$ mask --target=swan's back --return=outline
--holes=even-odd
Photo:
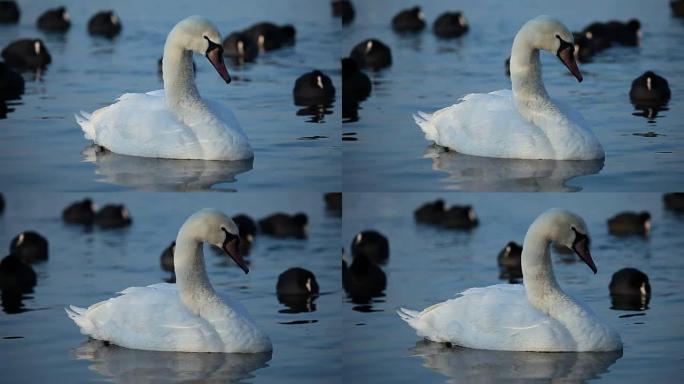
[[[227,305],[222,302],[208,303],[204,312],[199,316],[189,311],[180,300],[176,285],[163,283],[142,287],[132,287],[122,291],[120,296],[94,304],[87,309],[71,306],[67,311],[69,316],[80,328],[82,333],[96,339],[108,341],[114,344],[134,349],[165,351],[200,352],[259,352],[271,350],[270,340],[254,326],[246,311],[239,303],[231,302]]]
[[[585,307],[569,302],[565,318],[573,318],[572,324],[564,324],[533,307],[528,301],[523,285],[501,284],[482,288],[472,288],[461,293],[459,297],[434,305],[420,312],[401,309],[399,315],[412,327],[416,330],[418,335],[432,341],[454,343],[461,346],[478,349],[551,352],[556,351],[583,351],[616,350],[621,348],[619,337],[614,331],[598,322],[592,312]]]
[[[501,284],[483,288],[472,288],[461,293],[459,297],[428,307],[407,322],[417,331],[418,335],[437,342],[452,342],[456,340],[458,345],[471,348],[497,350],[525,350],[548,351],[561,350],[574,347],[574,343],[567,332],[563,331],[559,324],[531,306],[527,300],[524,289],[521,285],[509,285]]]
[[[532,122],[525,120],[519,112],[510,90],[501,90],[489,93],[465,95],[458,103],[429,114],[420,112],[413,117],[424,133],[427,140],[433,141],[438,145],[450,148],[467,155],[500,158],[529,159],[584,160],[603,158],[603,150],[597,140],[589,130],[585,128],[585,123],[580,114],[566,106],[558,107],[552,105],[534,110]]]
[[[161,157],[184,158],[189,154],[201,151],[201,147],[190,129],[179,121],[170,113],[164,101],[163,90],[160,94],[154,93],[130,93],[121,95],[114,104],[97,110],[88,116],[83,114],[78,121],[84,131],[86,138],[114,152],[126,155],[138,156],[143,153],[148,157]]]
[[[114,104],[100,109],[91,114],[83,113],[75,118],[84,131],[85,137],[113,152],[126,155],[157,158],[217,160],[239,160],[253,157],[251,147],[236,118],[228,108],[212,101],[205,100],[204,104],[187,113],[182,121],[172,113],[166,103],[164,91],[160,90],[146,93],[130,93],[122,95]]]
[[[465,96],[456,104],[437,111],[431,115],[419,113],[418,117],[413,116],[425,134],[426,138],[442,146],[451,148],[460,153],[476,156],[503,158],[553,158],[553,150],[543,131],[539,128],[522,118],[516,107],[510,90],[501,90],[484,94],[469,94]]]

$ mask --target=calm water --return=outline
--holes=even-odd
[[[375,298],[369,312],[358,312],[357,305],[345,300],[343,312],[345,337],[343,343],[344,380],[348,382],[404,382],[411,383],[450,382],[493,382],[497,380],[527,382],[535,379],[544,382],[554,379],[574,382],[593,379],[611,382],[680,382],[684,352],[684,332],[681,321],[684,311],[683,283],[681,278],[684,268],[682,257],[684,217],[663,211],[659,194],[461,194],[441,195],[416,193],[412,194],[346,194],[342,240],[346,248],[358,231],[372,227],[385,234],[390,242],[390,260],[384,271],[387,276],[387,288],[384,297]],[[586,220],[592,239],[592,253],[599,272],[594,276],[586,265],[554,255],[554,266],[559,283],[565,291],[583,301],[621,334],[624,344],[623,354],[547,354],[480,351],[458,348],[447,349],[441,344],[423,342],[394,312],[399,306],[420,309],[452,297],[464,289],[501,283],[496,256],[509,240],[521,241],[529,225],[540,212],[552,207],[567,208],[579,214]],[[423,203],[441,197],[451,204],[473,204],[481,224],[471,232],[450,231],[414,224],[413,210]],[[640,269],[649,276],[653,296],[646,311],[612,311],[608,288],[610,278],[615,271],[628,266]],[[647,210],[652,214],[653,232],[649,238],[616,238],[607,233],[606,219],[623,210]]]
[[[361,104],[358,122],[343,124],[343,133],[355,133],[356,141],[345,141],[343,154],[344,186],[347,191],[433,191],[437,190],[530,191],[657,191],[682,189],[684,185],[684,157],[681,150],[684,145],[684,90],[679,85],[683,83],[681,37],[684,32],[684,21],[670,17],[668,2],[620,1],[518,1],[509,3],[489,0],[469,0],[452,4],[437,0],[413,1],[407,0],[358,2],[356,20],[343,30],[343,54],[348,55],[353,46],[369,37],[379,38],[392,48],[393,66],[370,75],[374,87],[371,97]],[[591,22],[638,17],[643,25],[642,45],[637,48],[612,48],[597,55],[592,63],[581,65],[584,81],[579,84],[553,54],[542,53],[545,84],[550,95],[572,106],[582,113],[606,150],[606,162],[501,161],[461,155],[435,153],[410,115],[419,110],[429,112],[454,104],[460,97],[468,93],[510,89],[510,80],[505,76],[504,61],[509,56],[513,38],[523,23],[540,14],[555,15],[572,30],[580,30]],[[653,120],[636,115],[628,96],[632,80],[650,69],[668,79],[672,92],[668,111],[660,111]],[[428,30],[438,15],[449,9],[462,9],[470,23],[470,31],[457,40],[440,41]],[[391,30],[390,21],[394,13],[417,4],[421,5],[429,23],[429,28],[414,36],[400,36]],[[657,137],[637,136],[653,131]]]
[[[264,193],[257,197],[244,193],[236,195],[190,194],[99,193],[92,196],[96,203],[124,202],[130,210],[134,224],[127,229],[106,231],[98,230],[86,231],[80,227],[64,225],[59,217],[63,206],[83,196],[75,194],[4,194],[9,206],[0,219],[0,244],[6,248],[15,235],[26,229],[36,229],[50,240],[50,260],[34,266],[39,284],[24,302],[26,312],[9,315],[0,311],[0,353],[2,360],[3,382],[37,382],[49,375],[52,382],[84,382],[103,381],[118,382],[225,381],[242,378],[255,383],[325,382],[338,381],[341,359],[340,301],[341,293],[339,250],[340,219],[325,213],[321,194]],[[64,305],[71,304],[85,306],[110,297],[123,288],[159,283],[170,276],[159,267],[159,257],[162,251],[175,237],[180,226],[189,215],[202,207],[216,207],[229,214],[244,212],[256,219],[277,211],[303,211],[309,215],[309,238],[305,240],[279,240],[259,235],[249,257],[250,273],[246,275],[229,259],[204,249],[209,277],[218,293],[241,301],[259,324],[271,337],[275,348],[272,355],[252,355],[145,352],[116,347],[104,347],[96,342],[88,342],[64,312]],[[277,275],[294,265],[303,267],[315,273],[322,294],[314,301],[315,311],[304,313],[288,313],[288,308],[279,303],[275,294]]]
[[[113,41],[89,37],[86,31],[87,19],[98,10],[112,8],[111,2],[99,1],[85,2],[72,0],[59,3],[67,6],[72,18],[72,27],[66,35],[46,35],[35,28],[35,20],[48,6],[35,2],[19,1],[22,12],[21,24],[17,26],[0,26],[0,48],[20,37],[42,37],[52,57],[52,63],[40,82],[31,74],[26,74],[26,93],[6,120],[0,120],[0,180],[16,188],[61,191],[109,191],[130,189],[167,190],[223,189],[230,190],[279,189],[340,190],[341,148],[339,137],[339,103],[333,105],[317,124],[312,116],[300,115],[292,99],[292,89],[297,76],[317,68],[330,75],[336,88],[341,92],[339,62],[339,21],[330,17],[328,2],[304,0],[273,3],[265,0],[230,3],[215,0],[189,3],[178,1],[117,1],[115,8],[123,23],[122,33]],[[161,57],[166,36],[175,23],[192,14],[204,15],[214,21],[224,36],[259,21],[268,20],[279,24],[292,23],[297,29],[297,45],[260,56],[255,63],[239,68],[228,65],[234,81],[227,87],[204,56],[195,55],[198,88],[203,97],[219,101],[232,109],[249,138],[255,153],[254,163],[155,160],[109,154],[98,158],[84,151],[88,144],[72,115],[80,110],[91,111],[112,103],[120,94],[128,92],[144,92],[163,88],[156,61]]]

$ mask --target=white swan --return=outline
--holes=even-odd
[[[216,27],[208,20],[198,16],[191,16],[178,23],[170,32],[165,43],[163,59],[163,71],[164,89],[145,93],[129,93],[121,95],[114,104],[97,110],[91,114],[83,112],[75,117],[85,134],[85,138],[116,153],[133,156],[178,159],[223,160],[239,160],[253,157],[252,149],[236,118],[228,108],[218,103],[201,98],[194,81],[192,63],[192,52],[205,55],[227,84],[231,81],[223,60],[223,52],[220,35]]]
[[[548,16],[539,16],[527,22],[516,35],[512,48],[510,64],[512,90],[502,90],[484,94],[467,94],[456,104],[429,114],[419,112],[413,117],[425,134],[426,139],[464,154],[487,157],[525,159],[579,160],[603,159],[605,155],[601,145],[579,113],[552,100],[543,86],[539,50],[544,49],[557,55],[575,77],[581,82],[582,78],[574,58],[573,36],[562,23]]]
[[[204,209],[189,217],[178,232],[174,257],[176,284],[161,283],[143,287],[131,287],[122,291],[120,296],[96,303],[86,309],[73,306],[66,309],[68,315],[80,328],[83,334],[121,346],[134,349],[162,351],[197,352],[252,353],[271,351],[272,347],[269,337],[257,327],[244,307],[235,301],[223,301],[215,292],[207,277],[202,250],[203,241],[222,248],[247,274],[248,269],[238,250],[239,239],[237,226],[229,217],[215,210]]]
[[[522,256],[523,286],[503,284],[480,288],[468,289],[455,298],[429,307],[421,312],[401,308],[397,311],[400,317],[416,330],[418,335],[435,342],[448,342],[468,348],[513,351],[562,352],[614,351],[622,349],[622,342],[618,333],[599,319],[592,310],[564,293],[558,285],[552,270],[549,248],[551,242],[570,247],[596,274],[596,268],[588,248],[589,244],[585,224],[581,218],[565,210],[551,209],[540,215],[531,225],[524,239]]]

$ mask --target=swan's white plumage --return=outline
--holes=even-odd
[[[199,108],[185,116],[183,121],[170,111],[165,99],[164,89],[145,93],[130,93],[120,96],[114,104],[97,110],[91,114],[83,112],[75,118],[83,130],[85,138],[91,140],[113,152],[126,155],[145,157],[177,159],[227,160],[236,160],[252,158],[252,151],[248,140],[231,110],[212,100],[204,100],[207,109]]]
[[[164,47],[163,66],[164,90],[141,93],[129,93],[121,95],[114,104],[101,108],[90,114],[83,112],[75,117],[86,138],[113,152],[126,155],[157,158],[210,160],[242,160],[252,158],[253,152],[246,136],[235,117],[228,107],[219,103],[201,98],[195,84],[192,66],[192,52],[209,55],[209,41],[219,45],[221,41],[219,32],[210,21],[198,16],[191,16],[178,23],[169,33]],[[221,60],[217,65],[226,70]]]
[[[565,325],[532,306],[528,300],[523,285],[500,284],[487,287],[469,289],[461,293],[455,298],[434,305],[420,312],[400,309],[400,316],[423,337],[434,342],[450,342],[465,347],[480,349],[556,352],[561,351],[607,351],[620,349],[619,338],[608,328],[603,327],[591,310],[583,305],[569,307],[567,316],[573,319],[573,324],[593,324],[583,328],[582,333],[585,337],[575,339]]]
[[[586,123],[579,113],[564,105],[551,109],[538,111],[534,122],[525,120],[516,107],[511,90],[500,90],[485,94],[469,94],[463,97],[460,102],[430,114],[419,112],[413,117],[424,133],[427,140],[433,141],[437,144],[467,155],[500,158],[531,159],[583,160],[603,158],[603,150],[598,141],[588,129],[584,128]],[[562,139],[554,139],[554,135],[563,135]]]
[[[80,328],[82,333],[95,339],[108,341],[114,344],[134,349],[162,351],[207,352],[239,352],[244,353],[269,351],[270,347],[270,340],[255,327],[252,319],[244,307],[238,302],[229,300],[224,303],[207,303],[200,317],[185,307],[181,301],[175,284],[160,283],[144,287],[130,287],[120,292],[120,296],[114,297],[92,305],[87,309],[71,306],[67,311],[68,315]]]
[[[70,306],[66,310],[67,314],[78,326],[83,334],[127,348],[160,351],[195,352],[253,353],[272,351],[270,338],[257,327],[248,312],[239,302],[222,299],[216,294],[207,277],[202,250],[202,243],[206,242],[221,247],[228,239],[228,232],[238,236],[237,227],[233,221],[222,213],[212,210],[201,210],[186,220],[177,237],[174,260],[177,284],[162,283],[141,287],[131,287],[121,291],[119,296],[102,301],[85,308]],[[241,257],[230,256],[244,264]]]
[[[516,35],[511,56],[511,78],[513,90],[501,90],[484,94],[469,94],[460,99],[458,103],[430,114],[419,112],[413,117],[427,139],[463,154],[497,158],[566,160],[591,160],[604,158],[605,154],[598,140],[588,128],[586,122],[579,113],[549,98],[541,78],[540,49],[555,49],[558,42],[555,36],[559,33],[572,41],[572,36],[560,22],[545,16],[541,16],[526,23]]]
[[[397,312],[420,336],[434,342],[448,342],[468,348],[510,351],[563,352],[613,351],[623,349],[620,335],[597,317],[591,309],[564,293],[558,285],[551,269],[548,248],[551,241],[557,241],[561,244],[573,243],[567,232],[584,230],[584,223],[577,217],[565,211],[550,210],[540,216],[530,227],[523,246],[522,267],[524,285],[501,284],[480,288],[471,288],[461,293],[455,298],[431,306],[420,312],[400,308]]]

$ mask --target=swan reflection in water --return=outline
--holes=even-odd
[[[462,190],[487,191],[578,191],[582,188],[565,185],[569,180],[575,177],[596,174],[604,167],[604,159],[577,161],[505,159],[464,155],[433,144],[427,147],[424,157],[433,159],[433,169],[450,174],[443,182],[447,189]]]
[[[98,181],[130,187],[148,191],[191,191],[215,189],[215,184],[235,182],[237,175],[251,170],[253,166],[253,159],[229,161],[184,160],[137,157],[117,154],[96,145],[89,145],[83,152],[85,161],[94,163],[96,167],[95,173],[102,176]]]
[[[465,348],[456,346],[450,347],[443,343],[437,343],[423,340],[416,343],[415,347],[409,350],[412,356],[418,356],[423,358],[425,367],[452,378],[448,382],[484,382],[515,381],[526,382],[543,380],[580,382],[598,377],[602,374],[608,372],[608,368],[622,356],[622,351],[602,352],[558,352],[550,353],[482,350]]]
[[[113,378],[115,382],[132,382],[141,383],[164,382],[200,382],[219,383],[234,382],[254,377],[253,371],[265,367],[272,357],[272,352],[258,353],[200,353],[147,351],[124,348],[97,340],[90,339],[72,351],[75,359],[92,361],[89,369],[101,375]]]

